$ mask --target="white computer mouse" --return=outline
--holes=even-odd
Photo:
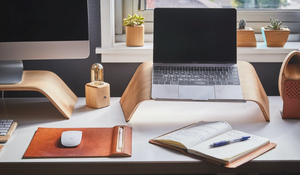
[[[82,136],[82,131],[64,131],[63,133],[62,131],[61,140],[61,144],[66,147],[74,147],[78,146],[81,142]]]

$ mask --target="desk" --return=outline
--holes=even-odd
[[[52,104],[47,98],[40,98],[0,99],[0,114],[1,118],[11,118],[18,122],[18,127],[15,132],[0,153],[0,166],[1,174],[105,174],[173,174],[228,173],[239,172],[237,173],[255,172],[259,171],[264,173],[273,172],[295,172],[300,173],[300,141],[299,137],[300,125],[300,120],[283,120],[279,111],[282,107],[282,101],[280,97],[269,97],[271,122],[266,122],[258,106],[253,102],[240,103],[198,102],[174,102],[146,101],[142,103],[136,111],[131,121],[126,123],[119,102],[120,98],[111,98],[111,106],[100,109],[93,109],[85,106],[85,98],[79,98],[72,115],[71,119],[65,119],[59,111]],[[150,139],[170,131],[200,120],[221,120],[230,123],[234,129],[240,130],[257,135],[270,138],[274,142],[278,144],[276,148],[252,161],[245,164],[235,169],[229,169],[195,159],[181,154],[171,150],[148,143]],[[75,158],[31,159],[22,159],[22,156],[27,148],[33,135],[37,127],[109,127],[120,124],[127,124],[133,128],[132,149],[132,157],[114,158]]]

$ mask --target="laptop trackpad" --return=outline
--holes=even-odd
[[[215,99],[215,95],[214,86],[179,86],[179,98],[181,99],[185,99],[202,100]]]
[[[220,86],[216,85],[215,87],[216,93],[216,99],[235,99],[233,100],[239,99],[243,100],[243,98],[241,86],[228,85],[226,86]]]

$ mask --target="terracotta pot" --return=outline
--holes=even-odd
[[[254,31],[251,27],[247,27],[244,29],[237,29],[237,47],[256,47],[256,40],[255,36]]]
[[[144,44],[144,25],[142,25],[138,26],[130,27],[132,26],[126,26],[126,46],[143,46]]]
[[[290,31],[288,28],[283,28],[279,30],[267,30],[263,27],[261,27],[261,29],[264,41],[268,48],[269,47],[283,47],[287,41]]]

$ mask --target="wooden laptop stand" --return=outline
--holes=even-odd
[[[147,100],[151,100],[151,88],[152,74],[152,70],[153,62],[144,62],[138,67],[136,71],[124,92],[120,100],[120,102],[125,118],[127,122],[131,119],[134,113],[137,108],[142,102]],[[240,78],[240,82],[242,87],[243,98],[247,101],[252,101],[258,104],[265,118],[268,123],[270,121],[269,110],[269,100],[259,79],[255,70],[251,64],[247,62],[243,61],[238,61],[238,69]]]
[[[74,108],[77,101],[77,97],[61,79],[55,73],[48,71],[23,71],[23,75],[21,83],[14,84],[0,85],[0,90],[9,91],[37,91],[45,95],[52,103],[62,114],[65,118],[70,118]]]

